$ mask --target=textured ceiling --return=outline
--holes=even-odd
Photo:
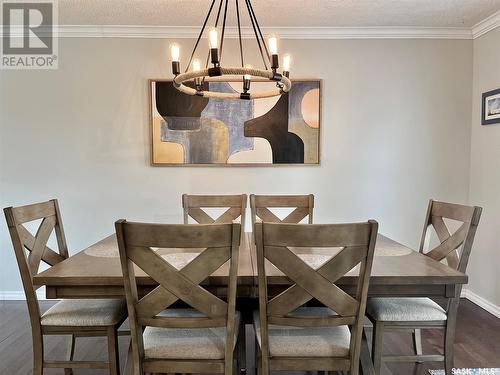
[[[252,0],[254,8],[261,26],[344,26],[348,27],[389,26],[441,27],[471,27],[480,21],[500,10],[500,0]],[[210,5],[211,0],[59,0],[59,24],[64,25],[148,25],[179,26],[196,26],[201,24]],[[230,0],[228,24],[234,24],[234,1]],[[245,4],[244,0],[240,0],[241,7]],[[248,18],[245,12],[245,26]]]

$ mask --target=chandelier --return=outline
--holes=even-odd
[[[257,68],[245,64],[242,37],[239,0],[235,0],[237,25],[241,66],[235,67],[225,67],[221,65],[221,59],[223,52],[227,13],[229,0],[219,0],[215,25],[208,30],[209,49],[204,68],[202,68],[200,59],[195,58],[196,52],[205,31],[216,2],[216,0],[212,0],[211,5],[191,54],[185,71],[181,74],[179,54],[180,50],[178,45],[173,43],[170,47],[172,60],[172,71],[175,76],[173,82],[174,87],[184,94],[209,98],[228,99],[257,99],[282,95],[291,89],[291,82],[289,78],[289,72],[291,59],[289,54],[284,55],[282,73],[279,73],[278,40],[277,35],[270,35],[267,42],[265,41],[254,11],[251,0],[241,0],[245,3],[246,7],[263,64],[263,68]],[[241,93],[235,92],[231,93],[210,91],[208,85],[204,85],[206,79],[211,77],[221,77],[217,80],[228,82],[238,77],[243,81],[243,89]],[[250,91],[251,82],[252,78],[264,78],[276,83],[276,88],[266,91],[254,92]],[[219,22],[222,15],[222,27],[219,31]],[[186,85],[188,81],[195,84]]]

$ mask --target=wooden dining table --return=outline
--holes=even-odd
[[[468,276],[407,247],[383,235],[378,234],[369,288],[369,296],[459,298],[462,283],[467,284]],[[47,299],[96,298],[115,298],[124,296],[123,280],[116,238],[113,234],[35,276],[33,282],[35,286],[45,286]],[[257,299],[257,274],[256,253],[252,233],[245,233],[241,241],[238,272],[238,287],[237,296],[240,301],[251,301]],[[314,269],[318,268],[341,249],[323,248],[298,248],[292,250]],[[181,268],[194,259],[201,249],[155,249],[163,258],[177,268]],[[221,297],[225,294],[228,277],[228,268],[225,264],[209,277],[202,285]],[[269,291],[270,295],[280,292],[293,283],[270,263],[266,268]],[[356,268],[337,281],[336,285],[354,295],[357,282]],[[158,284],[139,269],[136,274],[139,293],[144,295]],[[365,338],[362,349],[361,361],[363,374],[374,374],[367,343]],[[250,309],[247,305],[243,304],[243,308]]]

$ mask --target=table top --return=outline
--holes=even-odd
[[[467,283],[468,279],[466,275],[413,250],[382,235],[378,235],[371,277],[370,285],[439,285],[462,284]],[[113,234],[35,276],[33,281],[36,286],[56,287],[61,286],[118,286],[123,285],[123,280],[116,238]],[[243,236],[240,250],[238,276],[238,284],[243,285],[256,285],[257,278],[256,255],[251,233],[247,233]],[[293,250],[312,267],[316,268],[326,261],[340,249],[324,248],[302,248]],[[196,256],[196,249],[157,249],[159,254],[176,267],[181,268]],[[280,271],[270,264],[266,269],[268,276],[268,284],[290,284],[290,280],[283,275]],[[228,267],[226,263],[207,279],[208,285],[221,285],[227,283]],[[357,275],[355,269],[337,281],[337,284],[351,285],[357,283]],[[156,282],[146,275],[140,270],[136,270],[136,277],[139,285],[156,285]]]

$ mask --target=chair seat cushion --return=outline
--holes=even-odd
[[[144,350],[145,358],[156,359],[201,359],[220,360],[225,358],[226,336],[226,327],[206,328],[168,328],[146,327],[143,334]],[[198,311],[193,309],[177,309],[169,309],[157,315],[159,316],[174,317],[203,317],[204,315]],[[240,313],[236,311],[235,318],[235,336],[233,348],[236,344],[240,320]]]
[[[350,340],[350,331],[347,326],[325,327],[302,327],[275,325],[268,325],[269,348],[270,356],[281,357],[347,357],[349,354]],[[298,315],[303,316],[312,315],[337,315],[335,312],[327,308],[317,307],[301,307],[289,315]],[[259,315],[259,311],[254,311],[254,324],[258,343],[261,345],[261,333]]]
[[[71,300],[63,300],[57,303],[46,311],[41,318],[41,322],[42,326],[108,326],[117,324],[126,317],[127,313],[125,300],[121,299],[73,299]]]
[[[428,298],[370,298],[367,303],[366,313],[372,318],[379,321],[407,321],[411,322],[426,321],[442,321],[447,320],[447,316],[445,310],[435,302]]]

